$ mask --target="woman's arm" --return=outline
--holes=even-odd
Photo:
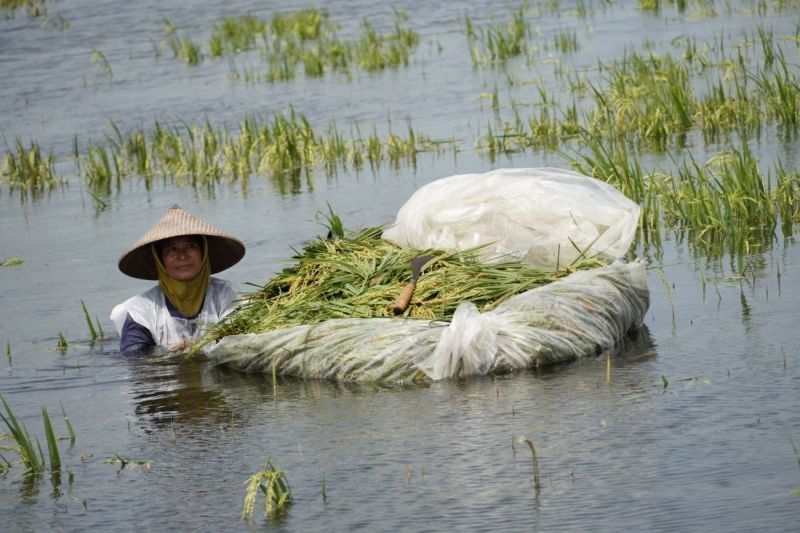
[[[120,354],[125,355],[129,355],[149,350],[156,344],[149,330],[133,320],[129,314],[126,317],[122,330],[120,342]]]

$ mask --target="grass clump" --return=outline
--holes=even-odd
[[[395,300],[412,277],[411,261],[422,256],[430,257],[423,266],[410,305],[403,315],[409,318],[434,320],[450,318],[460,302],[471,301],[482,311],[488,311],[514,295],[551,282],[579,269],[601,266],[599,261],[587,260],[555,272],[547,272],[529,268],[519,262],[487,264],[477,261],[477,250],[462,252],[404,249],[382,239],[380,228],[371,228],[360,232],[350,233],[344,238],[314,240],[294,256],[295,264],[285,269],[258,290],[248,295],[239,311],[228,320],[218,325],[210,334],[213,339],[240,333],[260,333],[303,324],[313,324],[332,318],[359,318],[392,317]]]
[[[25,146],[21,139],[16,139],[15,148],[7,147],[7,152],[3,161],[3,169],[0,175],[0,184],[6,183],[12,191],[19,190],[24,200],[29,195],[36,198],[55,188],[58,183],[54,170],[54,160],[52,154],[43,155],[41,149],[38,144],[31,142],[29,147]]]
[[[32,18],[47,15],[48,11],[45,5],[48,0],[0,0],[0,9],[5,10],[13,16],[13,12],[19,9],[25,9],[28,16]]]
[[[27,428],[19,422],[5,398],[0,393],[0,399],[6,413],[0,412],[0,419],[5,425],[8,431],[7,435],[0,434],[4,438],[11,441],[12,445],[0,445],[0,450],[14,453],[18,458],[18,462],[26,468],[26,474],[38,475],[44,472],[49,459],[50,471],[55,475],[60,474],[62,464],[56,436],[48,413],[46,408],[42,407],[42,416],[48,452],[47,458],[37,437],[32,439]],[[62,411],[69,430],[71,443],[74,443],[75,435],[71,424],[62,405]],[[13,464],[0,453],[0,471],[11,468]]]
[[[468,16],[465,20],[467,37],[473,66],[497,64],[501,64],[512,58],[523,55],[527,52],[527,43],[530,31],[526,20],[524,5],[512,14],[511,18],[505,26],[501,24],[492,25],[486,28],[476,27]]]

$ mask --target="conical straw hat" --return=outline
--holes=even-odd
[[[160,240],[179,236],[200,235],[205,236],[207,241],[210,265],[212,274],[225,270],[240,261],[245,253],[245,246],[241,241],[223,232],[181,208],[175,205],[166,212],[134,245],[121,255],[118,262],[119,269],[125,274],[135,278],[153,280],[159,279],[150,249],[150,244]]]

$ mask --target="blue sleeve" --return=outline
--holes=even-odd
[[[155,342],[149,330],[132,319],[128,314],[122,329],[120,343],[120,354],[125,355],[129,355],[146,351],[155,346]]]

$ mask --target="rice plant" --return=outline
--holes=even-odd
[[[59,331],[58,336],[58,340],[56,348],[61,352],[64,353],[68,348],[68,342],[62,332]]]
[[[17,257],[13,257],[8,259],[2,260],[0,260],[0,267],[7,267],[19,265],[24,263],[24,259]]]
[[[0,185],[6,183],[11,190],[19,190],[23,200],[29,196],[37,198],[54,189],[58,183],[54,170],[54,159],[52,154],[43,155],[41,149],[37,143],[31,142],[28,148],[19,137],[15,143],[15,150],[7,146],[7,152],[3,160],[3,168],[0,177]]]
[[[576,32],[573,30],[563,30],[554,36],[553,44],[555,49],[564,54],[565,54],[579,50],[579,45]]]
[[[46,440],[47,444],[50,463],[50,468],[51,472],[60,472],[61,466],[61,459],[51,421],[48,413],[45,407],[42,407],[42,415]]]
[[[174,58],[182,60],[189,66],[195,66],[202,62],[203,58],[203,54],[199,45],[186,36],[171,35],[167,40],[168,47],[172,50]]]
[[[44,457],[39,453],[37,453],[37,448],[41,452],[40,446],[34,447],[34,443],[29,434],[27,428],[19,423],[10,407],[4,397],[0,393],[0,399],[5,409],[5,415],[0,411],[0,420],[2,420],[8,430],[10,438],[15,445],[10,447],[3,447],[4,450],[13,451],[18,457],[20,461],[26,468],[26,473],[41,473],[44,469]],[[9,464],[7,460],[5,464]]]
[[[466,30],[473,66],[498,64],[502,64],[508,60],[526,54],[529,34],[529,28],[526,21],[525,6],[522,6],[512,14],[510,21],[505,25],[491,25],[486,28],[476,28],[469,17],[465,18]]]
[[[266,468],[252,475],[246,482],[247,487],[242,512],[242,518],[247,519],[251,518],[255,507],[255,501],[259,491],[265,495],[265,513],[268,518],[276,518],[282,515],[293,501],[292,493],[283,470],[276,469],[272,462],[268,459]]]
[[[349,75],[352,66],[370,72],[407,65],[411,54],[419,43],[419,36],[415,31],[404,26],[407,19],[404,13],[395,10],[394,30],[387,33],[379,33],[368,20],[363,20],[361,25],[362,35],[355,40],[347,40],[337,36],[337,26],[331,22],[327,11],[314,8],[308,8],[275,15],[267,20],[248,15],[235,18],[223,18],[221,22],[215,24],[208,45],[208,54],[212,59],[256,49],[264,67],[257,68],[249,67],[242,72],[235,64],[231,68],[231,80],[254,83],[262,80],[271,83],[290,80],[296,77],[300,68],[307,77],[319,77],[328,72],[341,72]],[[180,41],[172,39],[173,49],[179,48]]]
[[[102,328],[96,316],[95,318],[96,328],[91,319],[87,308],[82,299],[81,301],[82,309],[86,320],[90,336],[90,340],[93,342],[98,339],[104,339],[104,334]]]
[[[13,12],[18,9],[24,9],[29,17],[33,18],[45,15],[49,12],[46,7],[47,0],[0,0],[0,9],[7,11],[13,16]]]
[[[0,446],[0,450],[13,452],[18,458],[20,463],[26,467],[26,474],[41,474],[45,469],[49,458],[50,471],[54,474],[59,474],[61,470],[61,458],[52,424],[46,408],[42,407],[42,416],[46,441],[48,448],[48,457],[46,458],[38,439],[32,439],[26,427],[19,422],[5,398],[0,393],[0,401],[2,401],[5,413],[0,412],[0,419],[5,425],[9,433],[6,437],[12,441],[12,445]],[[0,468],[9,468],[14,465],[0,454],[1,463]],[[71,436],[74,440],[74,431],[69,424]]]

